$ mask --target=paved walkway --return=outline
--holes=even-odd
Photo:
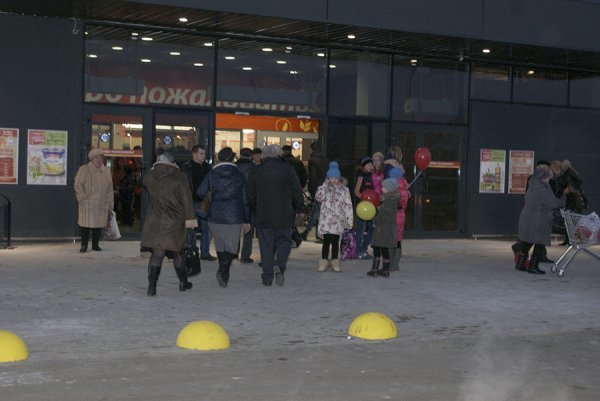
[[[145,296],[147,259],[139,255],[138,243],[123,241],[101,243],[105,251],[80,254],[76,244],[33,244],[0,251],[0,329],[16,332],[29,345],[30,359],[16,363],[0,363],[0,401],[44,400],[235,401],[249,400],[298,401],[318,400],[361,401],[381,400],[498,401],[518,400],[539,401],[600,400],[600,262],[581,252],[561,279],[553,275],[535,276],[513,270],[510,242],[481,240],[405,240],[401,270],[387,279],[366,277],[371,261],[352,260],[342,265],[343,273],[315,272],[321,246],[310,241],[293,250],[284,287],[262,287],[258,265],[233,264],[229,288],[219,288],[215,278],[216,262],[203,263],[203,274],[193,279],[194,289],[180,294],[172,267],[164,265],[156,298]],[[188,351],[175,346],[176,335],[189,321],[210,319],[222,325],[231,337],[231,349],[214,352]],[[400,336],[387,341],[368,341],[347,338],[347,327],[356,316],[369,311],[383,312],[395,322]],[[550,247],[549,256],[557,259],[564,247]],[[253,257],[258,260],[257,245]]]

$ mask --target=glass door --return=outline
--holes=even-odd
[[[82,164],[87,162],[87,154],[91,149],[98,148],[104,150],[106,167],[110,169],[112,176],[114,195],[114,208],[121,233],[125,238],[131,234],[137,235],[141,230],[143,215],[143,210],[141,178],[148,152],[144,152],[148,145],[144,138],[151,136],[151,109],[104,106],[86,106],[85,111],[86,133],[83,138],[83,153],[81,157]]]
[[[392,128],[391,144],[400,145],[403,151],[403,162],[408,182],[412,184],[411,189],[412,199],[407,207],[405,229],[416,237],[453,236],[464,232],[464,211],[465,197],[462,188],[464,184],[461,179],[463,146],[463,140],[466,136],[466,128],[457,126],[437,126],[396,123]],[[427,147],[432,155],[431,163],[415,181],[419,171],[414,162],[414,153],[418,147]]]
[[[213,160],[212,151],[214,147],[213,128],[213,113],[202,111],[159,110],[155,110],[154,127],[154,144],[155,156],[167,150],[173,153],[178,164],[191,160],[192,148],[196,145],[201,145],[206,149],[207,159],[209,163]]]

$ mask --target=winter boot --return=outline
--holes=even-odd
[[[385,277],[389,277],[390,273],[390,265],[389,261],[387,262],[384,261],[383,264],[382,269],[377,271],[377,275]]]
[[[390,271],[399,271],[399,265],[400,259],[402,255],[402,250],[401,246],[396,248],[390,249]]]
[[[528,269],[527,268],[528,273],[533,274],[545,274],[546,272],[540,269],[539,268],[539,255],[535,254],[537,255],[532,255],[531,260],[530,258]]]
[[[527,263],[528,255],[523,253],[520,250],[517,255],[517,260],[514,268],[520,271],[527,271]]]
[[[148,268],[148,284],[147,295],[150,296],[155,296],[156,294],[157,284],[158,278],[160,274],[161,268],[160,266],[153,266],[149,265]]]
[[[87,252],[89,239],[89,228],[82,228],[84,227],[80,228],[81,240],[81,245],[80,252],[83,253]]]
[[[227,281],[225,277],[225,269],[226,261],[227,255],[226,257],[226,252],[217,252],[217,256],[219,264],[219,267],[217,271],[216,276],[218,283],[220,287],[225,288],[227,287]]]
[[[233,261],[233,260],[238,258],[237,254],[227,253],[229,252],[224,252],[225,256],[224,273],[223,275],[226,283],[227,284],[229,280],[230,276],[230,267]]]
[[[376,277],[380,263],[380,259],[379,257],[375,257],[374,256],[371,270],[368,273],[367,271],[367,275],[372,277]]]
[[[175,267],[175,271],[177,276],[179,280],[179,291],[185,291],[191,289],[193,285],[192,283],[188,281],[188,279],[183,270],[179,269],[180,268]]]
[[[329,265],[329,261],[326,259],[320,259],[318,263],[318,267],[317,271],[322,272],[326,271],[328,269]]]
[[[332,271],[336,272],[340,272],[342,271],[340,268],[340,260],[338,259],[332,259],[331,262],[331,267]]]
[[[92,231],[92,249],[95,251],[102,251],[102,250],[99,246],[99,242],[102,228],[93,228]]]

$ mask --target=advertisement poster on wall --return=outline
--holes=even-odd
[[[19,129],[9,128],[0,128],[0,184],[18,184],[18,153]]]
[[[506,150],[488,149],[481,149],[480,154],[480,172],[479,193],[504,193],[505,172],[506,156]]]
[[[27,166],[27,185],[66,185],[67,147],[67,131],[42,130],[30,129],[28,133]]]
[[[516,150],[510,150],[509,155],[509,173],[508,194],[523,194],[526,192],[526,188],[528,177],[534,172],[534,151]]]

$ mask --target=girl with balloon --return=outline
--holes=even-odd
[[[314,199],[321,204],[318,224],[317,235],[323,238],[322,254],[318,264],[318,271],[323,272],[329,268],[336,272],[340,272],[339,250],[340,238],[341,234],[347,229],[351,229],[353,225],[353,208],[348,187],[343,184],[339,167],[337,162],[330,162],[324,183],[318,188]],[[327,260],[331,249],[331,261]]]
[[[372,158],[367,156],[362,159],[355,178],[354,196],[356,197],[357,202],[365,200],[373,201],[375,197],[378,197],[374,190],[372,175],[374,167]],[[367,250],[371,240],[373,228],[372,221],[364,220],[359,217],[356,226],[356,234],[357,256],[360,259],[364,259],[368,258]],[[365,236],[365,228],[367,232]]]
[[[373,252],[373,260],[372,269],[366,274],[372,277],[378,276],[389,277],[390,269],[390,248],[395,248],[397,243],[396,212],[400,196],[398,192],[398,181],[394,178],[387,178],[382,183],[382,190],[383,194],[380,199],[380,203],[377,208],[377,212],[373,220],[374,226],[374,230],[372,242]],[[379,269],[381,263],[382,269]]]
[[[390,178],[397,179],[399,198],[395,218],[396,222],[397,242],[395,247],[390,249],[390,270],[395,271],[399,270],[399,264],[402,253],[402,246],[401,242],[403,238],[405,219],[405,211],[411,196],[408,183],[404,176],[403,170],[399,168],[394,168],[389,171]]]

